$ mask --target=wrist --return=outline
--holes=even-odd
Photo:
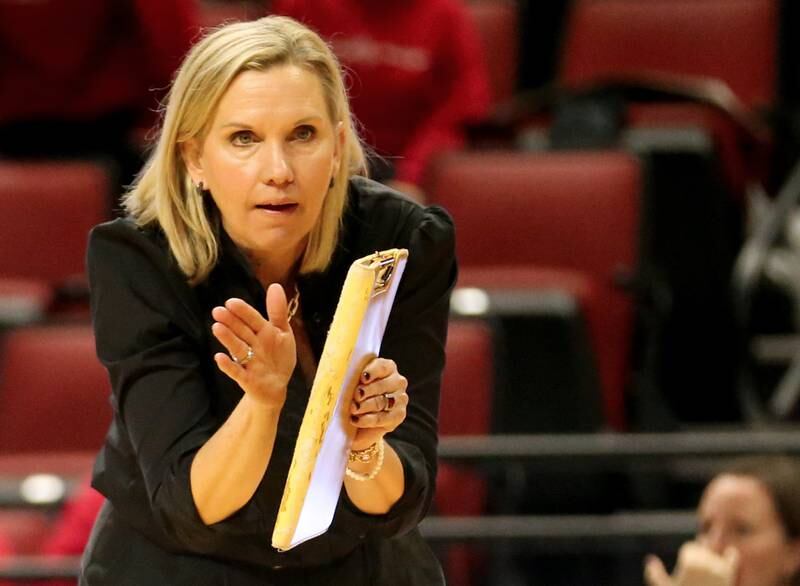
[[[276,400],[272,399],[268,400],[256,398],[246,392],[242,397],[241,402],[249,411],[258,416],[274,416],[280,414],[285,401],[285,397],[280,400]]]
[[[361,481],[365,481],[374,479],[382,469],[384,461],[385,449],[385,444],[382,437],[378,441],[363,449],[351,449],[348,458],[346,470],[346,476],[354,480]]]

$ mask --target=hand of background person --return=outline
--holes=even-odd
[[[373,358],[363,370],[357,387],[354,393],[350,411],[353,424],[357,429],[351,448],[353,450],[361,450],[367,448],[398,427],[405,419],[408,402],[407,387],[407,379],[399,373],[394,361],[382,358]]]
[[[235,298],[228,299],[224,306],[215,307],[211,312],[215,322],[212,326],[212,332],[229,353],[217,353],[214,357],[219,369],[236,382],[248,396],[264,405],[281,407],[284,403],[288,384],[296,364],[296,348],[294,335],[289,323],[288,306],[283,288],[277,284],[271,284],[267,291],[266,304],[269,320],[265,319],[257,310],[242,300]],[[234,362],[231,357],[235,356],[241,362],[248,354],[248,347],[252,348],[252,358],[243,364]]]
[[[694,541],[686,543],[681,547],[675,569],[672,576],[668,574],[661,560],[655,556],[648,556],[645,563],[645,581],[648,586],[735,586],[739,559],[737,550],[732,547],[727,548],[723,555],[719,555],[710,549]]]

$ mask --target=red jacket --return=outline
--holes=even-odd
[[[0,123],[33,119],[87,120],[120,110],[144,111],[155,108],[160,90],[164,90],[198,30],[199,18],[195,0],[25,0],[0,0],[0,117]]]
[[[331,42],[341,61],[351,73],[350,94],[353,112],[363,126],[362,137],[382,155],[402,157],[395,161],[398,179],[418,184],[428,160],[439,151],[460,147],[463,143],[463,123],[485,116],[490,100],[489,84],[477,31],[462,2],[452,0],[273,0],[271,11],[293,17],[308,24]]]
[[[54,524],[52,531],[41,547],[40,554],[50,556],[80,556],[87,544],[96,517],[104,501],[104,497],[90,486],[87,480],[66,504],[60,515]],[[37,582],[32,586],[75,586],[75,580],[48,580],[41,582]]]

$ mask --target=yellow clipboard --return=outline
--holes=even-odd
[[[361,372],[366,363],[379,353],[381,341],[408,255],[406,249],[389,249],[355,260],[349,269],[319,363],[299,433],[272,537],[272,547],[282,551],[288,550],[305,541],[324,533],[331,525],[342,487],[349,449],[355,430],[349,419],[349,406]]]

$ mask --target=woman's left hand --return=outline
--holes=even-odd
[[[645,581],[648,586],[732,586],[736,583],[739,563],[739,557],[738,550],[730,546],[720,555],[709,548],[695,541],[690,541],[683,544],[679,551],[678,558],[673,575],[669,575],[660,559],[654,556],[648,556],[645,563]]]
[[[357,429],[351,448],[353,450],[362,450],[370,446],[395,429],[405,420],[408,401],[407,388],[408,384],[407,379],[398,372],[396,363],[390,359],[376,358],[369,362],[363,370],[359,379],[359,383],[353,395],[350,411],[353,424]]]

